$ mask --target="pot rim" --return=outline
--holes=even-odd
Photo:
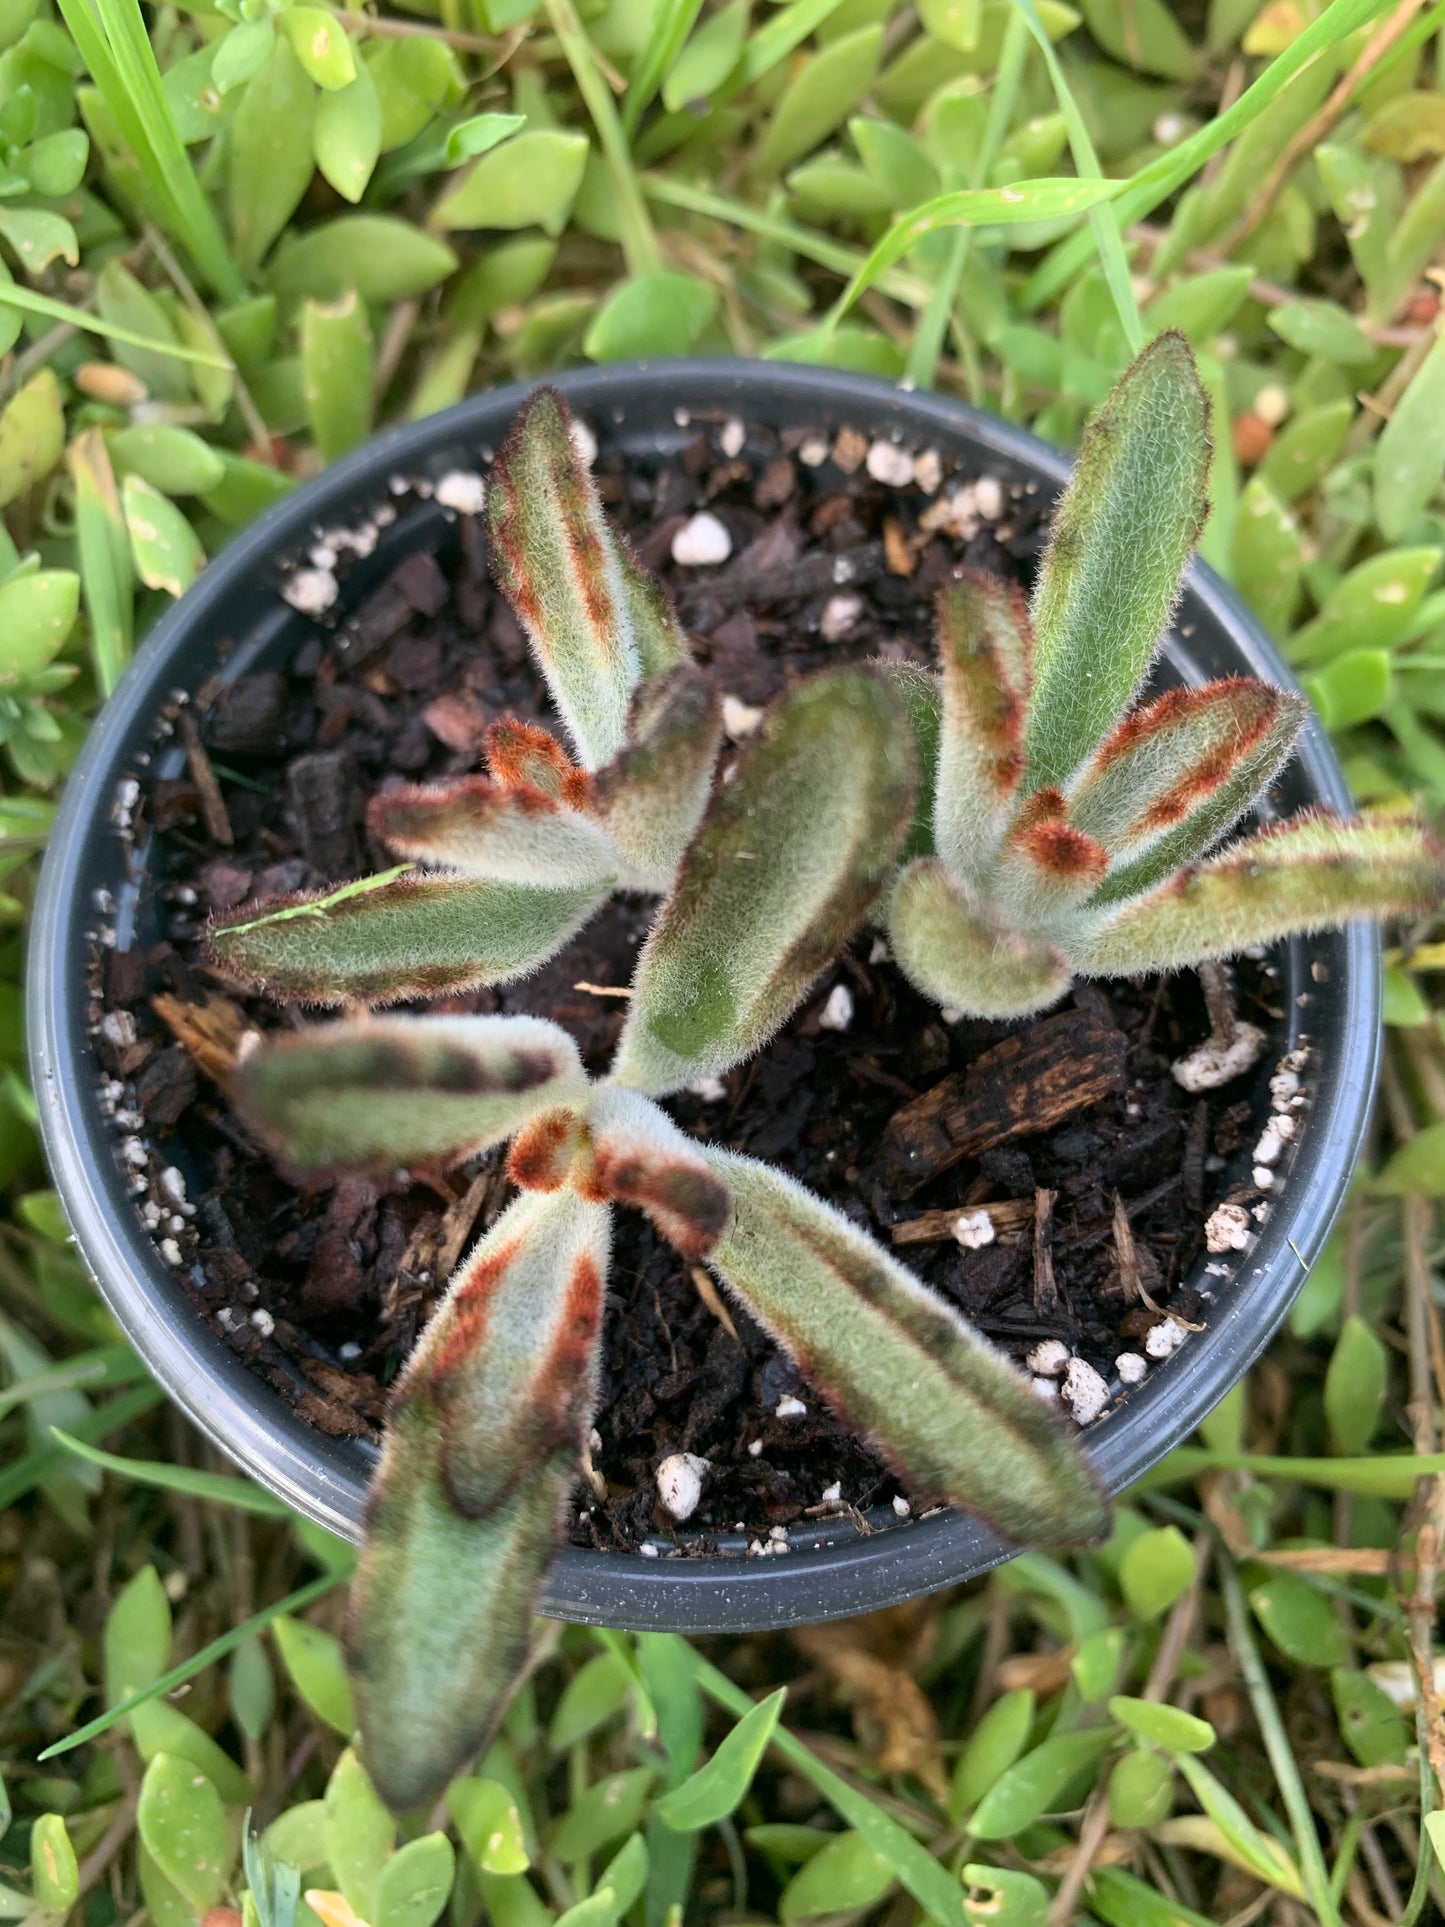
[[[379,436],[273,507],[235,537],[153,629],[95,722],[62,798],[38,884],[27,961],[31,1069],[45,1152],[81,1254],[102,1296],[162,1388],[242,1470],[322,1526],[355,1538],[365,1500],[362,1452],[307,1425],[200,1320],[171,1279],[124,1187],[110,1123],[101,1116],[85,1015],[88,933],[96,916],[81,885],[83,852],[109,836],[114,790],[199,637],[223,633],[226,598],[314,539],[314,531],[385,497],[390,476],[459,466],[458,451],[494,443],[534,381],[499,387]],[[1327,1237],[1345,1195],[1369,1117],[1381,1046],[1382,966],[1379,932],[1358,922],[1306,946],[1328,969],[1330,990],[1310,1028],[1328,1026],[1329,1050],[1299,1149],[1255,1245],[1213,1308],[1208,1328],[1089,1431],[1085,1444],[1108,1491],[1120,1492],[1190,1434],[1269,1343]],[[868,1611],[976,1575],[1012,1553],[977,1520],[949,1510],[869,1536],[825,1527],[784,1559],[719,1556],[652,1559],[563,1545],[545,1583],[539,1610],[575,1622],[697,1632],[759,1629]],[[629,402],[687,403],[693,415],[748,414],[766,401],[800,424],[826,420],[974,450],[1057,488],[1070,474],[1069,457],[1029,432],[945,395],[904,391],[878,378],[795,364],[699,358],[583,369],[549,377],[581,411],[623,421]],[[1186,581],[1187,612],[1215,623],[1246,670],[1293,689],[1298,683],[1250,612],[1213,570],[1195,558]],[[1316,802],[1349,812],[1354,806],[1331,744],[1312,712],[1293,765]],[[1284,983],[1309,984],[1304,945],[1296,939]]]

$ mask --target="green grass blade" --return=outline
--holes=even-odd
[[[850,1827],[863,1837],[870,1847],[892,1865],[897,1877],[931,1920],[943,1927],[966,1927],[962,1893],[955,1879],[902,1826],[865,1795],[852,1788],[783,1727],[776,1728],[770,1745],[831,1804]],[[685,1661],[704,1693],[736,1716],[744,1717],[754,1711],[755,1701],[687,1646]]]
[[[13,1383],[0,1392],[0,1419],[26,1403],[58,1391],[133,1384],[146,1378],[145,1368],[128,1346],[117,1344],[96,1349],[66,1360],[47,1371],[30,1375]]]
[[[280,1498],[247,1479],[152,1461],[135,1460],[106,1452],[53,1425],[49,1433],[65,1450],[90,1463],[123,1476],[134,1483],[177,1492],[259,1516],[279,1518],[291,1517],[291,1508]]]
[[[1274,1457],[1247,1453],[1216,1452],[1194,1446],[1176,1448],[1131,1489],[1138,1491],[1190,1481],[1207,1471],[1222,1469],[1244,1469],[1263,1477],[1331,1490],[1403,1502],[1411,1497],[1420,1478],[1445,1474],[1445,1455],[1383,1454],[1353,1458]]]
[[[664,78],[674,64],[694,26],[703,0],[664,0],[655,13],[648,40],[633,71],[623,105],[621,123],[629,141],[635,133],[642,114],[654,98]]]
[[[347,1581],[350,1572],[338,1571],[324,1574],[252,1616],[240,1625],[219,1636],[200,1651],[71,1734],[50,1746],[38,1757],[43,1760],[59,1756],[104,1733],[148,1701],[170,1693],[265,1628],[272,1621],[283,1614],[295,1614]]]
[[[1090,220],[1103,270],[1131,352],[1137,353],[1143,344],[1143,328],[1122,239],[1120,214],[1113,206],[1101,205],[1090,209]],[[1040,18],[1034,0],[1015,0],[1016,6],[1039,47],[1069,138],[1070,147],[1080,178],[1102,179],[1102,166],[1056,52]]]
[[[793,0],[793,4],[782,9],[764,26],[750,35],[746,44],[739,73],[717,100],[729,99],[736,92],[759,81],[784,60],[835,11],[841,0]]]
[[[907,378],[920,388],[933,387],[941,350],[974,237],[973,228],[962,228],[955,237],[952,251],[916,331],[907,367]],[[1006,136],[1015,105],[1026,46],[1026,27],[1022,14],[1016,11],[1008,18],[984,136],[966,187],[982,187]]]
[[[1388,7],[1388,0],[1335,0],[1258,78],[1230,108],[1130,178],[1114,209],[1121,231],[1143,219],[1195,174],[1212,156],[1245,130],[1316,55],[1335,46]],[[1070,284],[1088,257],[1089,238],[1077,234],[1058,244],[1031,277],[1023,291],[1022,304],[1027,311],[1037,311]]]
[[[151,338],[118,324],[111,324],[84,310],[16,283],[0,282],[0,305],[45,318],[68,323],[79,329],[125,345],[148,350],[180,361],[230,371],[234,365],[226,359],[200,350],[188,349],[175,342]]]
[[[639,276],[655,272],[663,266],[657,240],[632,160],[628,140],[608,86],[596,62],[590,40],[570,0],[545,0],[547,14],[589,113],[612,178],[620,238],[630,276]]]
[[[128,1424],[161,1402],[163,1395],[158,1385],[146,1382],[123,1392],[94,1411],[89,1418],[75,1423],[72,1435],[88,1443]],[[64,1462],[65,1454],[62,1447],[53,1442],[33,1447],[0,1472],[0,1512],[15,1503],[52,1470]]]

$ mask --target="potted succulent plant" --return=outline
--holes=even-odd
[[[1245,1256],[1252,1283],[1189,1285],[1188,1320],[1113,1190],[1111,1261],[1145,1351],[1120,1351],[1114,1387],[1068,1342],[1041,1337],[1022,1373],[966,1319],[969,1279],[927,1282],[876,1241],[868,1217],[901,1244],[949,1238],[965,1253],[1027,1228],[1035,1312],[1056,1306],[1049,1185],[991,1208],[991,1188],[1018,1168],[996,1158],[967,1195],[908,1219],[905,1199],[962,1163],[1102,1103],[1129,1119],[1155,1015],[1112,1035],[1086,992],[1031,1031],[996,1024],[1054,1008],[1079,980],[1176,969],[1362,918],[1430,907],[1440,894],[1439,851],[1415,821],[1352,822],[1319,807],[1347,800],[1318,742],[1305,752],[1305,811],[1213,853],[1282,771],[1306,716],[1294,693],[1238,672],[1272,665],[1252,635],[1205,676],[1139,701],[1204,512],[1206,405],[1183,340],[1165,335],[1142,354],[1091,427],[1028,600],[964,564],[979,495],[883,522],[886,573],[905,582],[928,535],[948,528],[966,553],[935,553],[938,670],[894,640],[883,656],[791,677],[769,704],[720,703],[717,643],[705,677],[666,596],[602,512],[585,433],[551,392],[530,399],[486,478],[432,464],[416,493],[462,517],[464,557],[486,526],[492,563],[568,741],[524,716],[425,712],[463,767],[440,783],[406,784],[401,753],[368,804],[369,841],[401,866],[296,892],[281,865],[209,869],[213,921],[186,958],[142,928],[145,893],[94,882],[99,798],[132,834],[133,874],[156,867],[135,815],[200,818],[214,846],[236,846],[225,790],[187,705],[157,717],[156,691],[178,681],[209,714],[280,639],[248,636],[239,584],[305,526],[297,503],[257,531],[155,639],[107,718],[50,857],[36,929],[37,1083],[58,1182],[100,1283],[165,1379],[240,1460],[312,1512],[354,1528],[355,1512],[325,1492],[328,1441],[306,1444],[217,1367],[199,1317],[177,1332],[143,1239],[104,1206],[129,1187],[164,1262],[204,1309],[204,1284],[248,1269],[223,1205],[233,1157],[265,1144],[297,1195],[328,1191],[345,1206],[300,1239],[321,1282],[355,1275],[346,1184],[410,1181],[449,1199],[443,1227],[489,1217],[394,1385],[353,1600],[351,1656],[372,1775],[397,1805],[431,1797],[485,1739],[524,1658],[533,1607],[679,1627],[853,1610],[962,1575],[1000,1552],[941,1505],[988,1518],[1013,1541],[1087,1542],[1106,1525],[1098,1477],[1056,1407],[1087,1420],[1197,1328],[1198,1382],[1157,1374],[1115,1426],[1154,1406],[1152,1441],[1133,1441],[1131,1471],[1165,1449],[1250,1360],[1298,1283],[1298,1256],[1318,1248],[1358,1139],[1378,995],[1369,943],[1337,936],[1310,959],[1310,984],[1343,976],[1302,1049],[1303,952],[1264,968],[1259,1004],[1275,1018],[1272,1090],[1212,1121],[1201,1098],[1183,1157],[1228,1174],[1228,1147],[1258,1136],[1255,1171],[1208,1214],[1212,1282]],[[851,1535],[829,1486],[788,1562],[739,1560],[716,1530],[663,1564],[570,1546],[554,1566],[560,1520],[600,1438],[596,1430],[613,1205],[639,1206],[724,1331],[741,1342],[714,1276],[794,1373],[902,1476],[894,1512],[936,1508],[903,1534]],[[870,959],[926,1010],[935,1070],[974,1023],[975,1062],[922,1090],[860,1052],[863,1074],[899,1093],[879,1158],[893,1190],[855,1202],[846,1171],[830,1203],[699,1114],[808,1000],[871,921]],[[205,1277],[185,1173],[146,1145],[147,1089],[168,1088],[134,1024],[145,969],[170,985],[149,1000],[218,1091],[224,1145],[209,1173],[213,1266]],[[589,1073],[557,1007],[523,1012],[497,999],[618,903],[643,937],[622,1023]],[[290,609],[330,619],[379,580],[380,521],[330,526],[425,445],[414,438],[324,479],[308,518],[320,538],[283,593]],[[753,421],[796,429],[789,452],[815,468],[821,375],[685,368],[651,377],[652,400],[731,401],[718,434],[726,488]],[[872,443],[845,419],[831,459],[894,492],[921,480],[916,437],[944,441],[952,410],[861,385],[840,402],[871,414]],[[328,653],[307,637],[326,741],[416,673],[415,651],[337,699],[336,660],[366,638],[340,628]],[[104,1093],[86,1090],[76,903],[87,888],[103,922],[88,984]],[[857,565],[841,547],[812,576],[821,644],[843,641]],[[654,1468],[661,1511],[685,1524],[710,1462],[683,1450]],[[670,532],[678,566],[726,560],[727,526],[705,509]],[[450,1242],[393,1211],[393,1291]],[[183,748],[146,787],[127,771],[156,722],[177,724]],[[1193,1092],[1237,1082],[1266,1044],[1252,1051],[1191,1059]],[[846,1031],[854,995],[840,978],[805,1023]],[[609,393],[632,399],[618,374],[572,385],[603,429]],[[354,851],[353,826],[329,795],[320,815],[332,851]],[[796,486],[776,460],[752,486],[764,505]],[[286,777],[295,816],[326,750]],[[441,1012],[365,1015],[358,1008],[442,998]],[[1240,1026],[1217,974],[1211,1032]],[[1074,1186],[1076,1221],[1103,1199],[1102,1178]],[[1184,629],[1229,607],[1195,589]],[[251,1349],[276,1326],[265,1307],[241,1320]],[[413,572],[401,600],[425,611],[436,585]],[[298,1024],[298,1005],[351,1006],[342,1017]],[[103,1152],[105,1107],[121,1124],[120,1162]],[[839,531],[850,511],[819,506],[809,526]],[[361,556],[339,597],[335,561],[346,545]],[[994,426],[992,453],[1040,458]],[[216,981],[251,992],[253,1013],[209,989]],[[478,1175],[460,1195],[445,1174],[466,1161]],[[218,674],[216,619],[236,648]]]

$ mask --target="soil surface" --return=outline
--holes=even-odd
[[[156,940],[102,955],[98,1046],[140,1209],[203,1317],[323,1431],[376,1438],[387,1394],[458,1257],[507,1202],[499,1152],[459,1169],[442,1189],[354,1180],[302,1192],[281,1178],[229,1109],[220,1084],[244,1032],[303,1022],[229,989],[207,970],[199,941],[207,915],[268,895],[336,883],[393,861],[366,839],[364,805],[377,789],[476,768],[483,729],[502,714],[552,721],[519,627],[488,575],[484,533],[464,514],[443,554],[416,553],[340,624],[319,628],[290,664],[211,689],[170,718],[177,743],[155,757],[128,812],[158,887]],[[1209,1308],[1186,1281],[1204,1249],[1204,1218],[1223,1199],[1254,1206],[1249,1163],[1280,1041],[1249,1077],[1198,1098],[1178,1087],[1169,1065],[1208,1031],[1195,977],[1080,987],[1060,1009],[1026,1025],[961,1021],[921,999],[866,932],[769,1048],[709,1092],[669,1101],[686,1131],[776,1162],[869,1230],[1019,1360],[1050,1339],[1121,1393],[1120,1354],[1136,1379]],[[733,727],[800,673],[878,654],[931,664],[932,595],[961,563],[1028,581],[1041,548],[1048,500],[985,480],[944,511],[949,491],[874,479],[867,443],[845,430],[824,460],[815,439],[710,422],[660,470],[598,458],[603,498],[673,593],[699,660],[731,698]],[[838,1513],[925,1508],[871,1447],[844,1431],[748,1316],[723,1300],[632,1212],[618,1212],[594,1463],[597,1491],[580,1486],[571,1537],[581,1545],[666,1547],[674,1529],[657,1505],[656,1466],[677,1451],[709,1461],[701,1505],[685,1530],[695,1550],[739,1529],[775,1550]],[[621,1028],[626,986],[651,905],[618,899],[563,954],[525,982],[451,1001],[444,1008],[545,1014],[566,1026],[599,1073]],[[670,557],[676,532],[702,508],[724,522],[733,548],[721,567],[679,567]],[[1282,1041],[1276,968],[1265,958],[1237,971],[1239,1013]],[[955,1219],[987,1203],[992,1242],[960,1244]]]

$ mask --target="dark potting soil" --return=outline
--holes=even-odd
[[[489,577],[483,528],[464,514],[440,553],[417,552],[334,629],[321,626],[289,664],[214,686],[168,717],[180,747],[156,756],[126,807],[156,886],[156,940],[101,954],[97,1043],[140,1209],[202,1316],[312,1423],[332,1434],[378,1437],[387,1393],[460,1256],[507,1202],[500,1151],[433,1183],[379,1184],[357,1179],[300,1191],[278,1174],[228,1107],[222,1083],[242,1034],[306,1021],[236,992],[208,969],[200,940],[207,915],[277,893],[322,887],[391,863],[366,837],[365,803],[378,788],[475,769],[486,724],[506,714],[553,722],[519,627]],[[1149,1332],[1207,1322],[1208,1305],[1185,1281],[1204,1248],[1204,1219],[1221,1200],[1255,1205],[1247,1155],[1268,1104],[1263,1086],[1283,1041],[1245,1079],[1199,1097],[1180,1089],[1169,1066],[1209,1029],[1195,977],[1078,987],[1060,1010],[1023,1025],[960,1020],[922,999],[865,932],[769,1048],[716,1085],[669,1101],[684,1130],[777,1163],[880,1238],[1017,1360],[1054,1339],[1121,1393],[1117,1357],[1162,1351]],[[875,655],[932,664],[932,595],[961,564],[1028,581],[1041,548],[1049,500],[987,481],[945,513],[946,492],[874,479],[865,441],[845,430],[825,460],[816,439],[706,423],[680,457],[646,470],[605,452],[596,465],[604,500],[673,593],[698,658],[727,696],[731,732],[798,674]],[[836,1512],[922,1508],[870,1445],[846,1433],[746,1314],[725,1301],[633,1212],[617,1213],[592,1491],[579,1484],[573,1541],[614,1548],[668,1542],[654,1475],[669,1454],[694,1453],[710,1466],[687,1536],[700,1550],[737,1529],[772,1547]],[[606,1069],[650,904],[617,899],[564,953],[526,981],[446,1002],[448,1010],[536,1012],[568,1027],[595,1073]],[[677,530],[704,508],[728,528],[732,555],[721,567],[679,567],[670,555]],[[1239,1013],[1282,1041],[1276,969],[1264,958],[1237,970]],[[952,1235],[957,1216],[988,1203],[993,1239],[968,1247]]]

